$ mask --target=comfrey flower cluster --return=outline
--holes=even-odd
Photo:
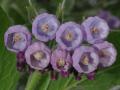
[[[20,25],[16,25],[9,27],[5,34],[5,45],[7,48],[9,50],[17,53],[17,66],[18,70],[22,71],[28,64],[29,68],[29,69],[38,70],[43,72],[44,71],[50,71],[51,73],[52,79],[56,79],[59,72],[63,77],[67,77],[70,76],[68,75],[73,73],[78,80],[81,79],[81,75],[86,75],[88,79],[92,80],[98,67],[108,67],[112,65],[115,62],[117,53],[116,50],[112,44],[106,41],[105,40],[109,33],[109,27],[106,22],[102,19],[96,16],[94,17],[89,17],[80,25],[72,21],[68,22],[66,22],[60,25],[60,23],[58,19],[54,15],[46,13],[45,13],[38,15],[34,20],[32,26],[32,34],[31,34],[28,29],[24,26]],[[49,48],[46,44],[46,42],[53,40],[55,40],[57,43],[56,48]],[[32,40],[32,35],[33,33],[33,36],[37,39],[33,41]]]

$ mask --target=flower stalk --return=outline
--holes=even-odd
[[[32,73],[29,78],[26,86],[25,90],[35,90],[35,88],[36,88],[38,84],[40,79],[41,79],[41,75],[39,71],[36,71]]]

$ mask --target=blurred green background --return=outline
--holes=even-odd
[[[36,15],[37,15],[44,12],[48,12],[54,14],[60,15],[60,19],[62,22],[69,21],[75,21],[79,23],[81,23],[86,17],[96,15],[101,10],[105,10],[111,12],[111,13],[119,18],[120,16],[120,0],[4,0],[0,0],[0,90],[24,90],[26,86],[28,79],[30,82],[31,76],[33,79],[34,75],[29,76],[29,74],[27,73],[21,73],[17,71],[16,66],[16,59],[15,54],[8,51],[6,49],[4,45],[4,34],[8,27],[12,25],[20,24],[25,25],[31,30],[31,25],[32,21]],[[117,50],[118,54],[116,62],[111,67],[101,70],[97,72],[95,80],[91,81],[86,79],[86,77],[83,77],[82,80],[78,81],[74,80],[74,78],[71,74],[71,76],[67,78],[58,77],[60,78],[56,81],[55,81],[50,80],[50,78],[48,74],[42,75],[40,79],[36,84],[36,88],[35,86],[33,90],[120,90],[120,34],[119,30],[120,28],[119,27],[116,31],[115,28],[110,34],[107,39],[109,41],[114,44]],[[64,1],[65,1],[64,6],[61,12],[61,5],[62,5]]]

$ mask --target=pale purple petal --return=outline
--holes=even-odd
[[[96,42],[101,42],[103,40],[108,36],[109,32],[109,27],[106,22],[106,21],[96,16],[94,17],[89,17],[82,23],[82,27],[85,29],[83,29],[86,33],[86,41],[91,44],[98,43]]]
[[[97,67],[99,63],[99,58],[97,54],[94,49],[94,48],[87,46],[81,46],[75,50],[72,57],[73,61],[73,66],[76,70],[77,71],[80,73],[88,73],[92,72],[97,69]],[[82,57],[87,55],[88,54],[87,58],[88,58],[87,64],[85,64],[83,62],[87,63],[85,62],[87,61],[81,61],[85,59]]]
[[[44,43],[40,42],[35,42],[30,46],[28,47],[25,53],[26,61],[29,66],[34,69],[41,70],[45,69],[49,64],[50,60],[50,50],[47,46],[46,47]],[[39,59],[41,60],[35,60],[37,59],[33,58],[33,56],[36,52],[40,52],[44,53],[44,58]]]
[[[53,51],[51,58],[51,64],[54,70],[59,71],[57,72],[63,71],[67,72],[71,66],[72,62],[71,58],[70,53],[64,50],[60,49],[57,48],[57,49]],[[63,59],[64,65],[60,67],[60,66],[57,65],[57,64],[61,58],[62,61]]]
[[[63,24],[62,24],[56,34],[56,41],[61,48],[69,51],[72,50],[73,50],[80,45],[83,39],[83,35],[82,30],[81,30],[79,25],[73,22],[67,22]],[[67,38],[66,35],[69,35]]]
[[[100,61],[100,65],[104,67],[107,67],[112,65],[116,60],[117,52],[114,46],[112,46],[114,45],[106,41],[103,41],[105,42],[95,44],[94,47],[96,48],[99,55]]]
[[[48,42],[46,41],[51,40],[55,38],[56,30],[57,32],[60,23],[59,22],[56,16],[52,15],[53,14],[44,13],[39,15],[38,15],[33,22],[32,27],[32,32],[36,39],[40,40],[41,41]],[[43,25],[44,28],[42,28]],[[44,31],[45,30],[47,31]]]
[[[5,46],[6,46],[8,50],[15,52],[23,51],[30,45],[31,41],[31,34],[25,26],[19,25],[16,25],[9,27],[7,31],[5,33],[4,38],[5,42]],[[19,35],[20,36],[20,40],[16,41],[15,43],[14,41],[14,37],[15,35]]]

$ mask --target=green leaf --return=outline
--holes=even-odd
[[[39,71],[34,71],[29,77],[25,90],[35,90],[37,86],[38,85],[40,84],[38,84],[41,77],[41,75]]]
[[[65,90],[69,90],[69,89],[73,90],[73,89],[72,89],[70,88],[76,87],[76,89],[74,89],[75,90],[80,90],[78,89],[85,90],[108,90],[113,87],[119,85],[120,85],[120,42],[119,35],[120,37],[120,32],[114,32],[110,33],[110,34],[107,40],[112,43],[114,43],[112,44],[116,47],[118,54],[117,59],[115,63],[115,64],[110,67],[108,67],[102,70],[98,70],[98,72],[97,72],[95,80],[91,81],[86,79],[87,78],[83,78],[81,81],[75,82],[68,86],[69,87]]]
[[[1,7],[0,8],[0,89],[3,90],[16,90],[16,88],[17,82],[19,78],[19,74],[16,69],[16,61],[15,54],[13,54],[6,50],[4,43],[4,34],[6,30],[10,24],[11,23],[8,17]]]
[[[51,80],[50,77],[49,73],[45,73],[47,74],[43,74],[41,80],[38,82],[40,82],[39,85],[39,90],[48,90],[48,86]]]

